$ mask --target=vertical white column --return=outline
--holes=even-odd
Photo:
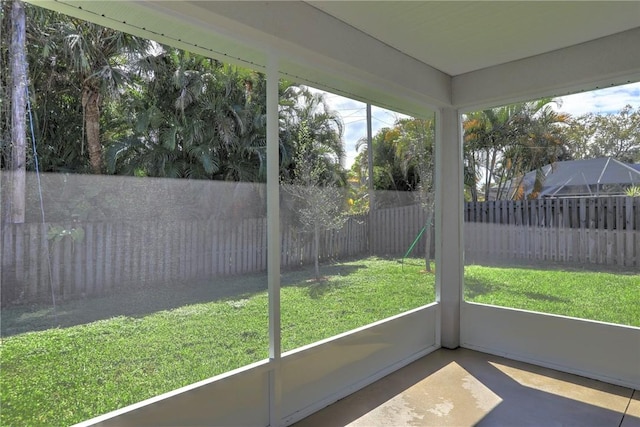
[[[375,204],[374,173],[374,165],[372,141],[372,115],[371,104],[367,103],[366,108],[367,142],[368,166],[368,180],[369,202],[369,224],[368,228],[369,252],[372,256],[374,254],[373,223]]]
[[[266,90],[267,136],[267,260],[269,307],[269,355],[271,366],[269,382],[270,427],[281,425],[281,396],[282,392],[280,368],[281,356],[280,291],[280,267],[281,259],[279,193],[279,127],[278,116],[279,96],[278,91],[279,81],[278,58],[272,52],[268,56],[266,72],[267,83]]]
[[[451,108],[442,108],[437,112],[436,119],[436,278],[436,299],[440,304],[440,345],[446,348],[457,348],[460,344],[460,318],[462,301],[463,267],[464,269],[462,232],[463,228],[463,189],[462,132],[460,115],[458,110]]]

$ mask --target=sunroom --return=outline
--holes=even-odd
[[[32,4],[222,61],[247,67],[266,75],[267,136],[264,234],[266,241],[264,288],[266,292],[265,331],[269,338],[267,358],[86,421],[82,425],[290,425],[410,364],[442,349],[466,349],[593,379],[629,390],[627,407],[636,406],[640,384],[640,329],[635,326],[472,302],[465,293],[465,263],[478,246],[469,249],[467,239],[490,243],[502,252],[518,252],[517,239],[553,246],[553,263],[586,262],[598,270],[598,260],[610,260],[634,277],[640,268],[640,204],[615,200],[608,211],[627,219],[627,227],[618,234],[600,230],[584,259],[567,249],[592,240],[587,231],[576,232],[560,227],[561,242],[551,243],[550,231],[536,228],[531,236],[505,232],[511,225],[482,224],[481,231],[465,221],[463,143],[462,119],[466,113],[508,104],[640,82],[640,2],[442,2],[294,1],[278,2],[230,1],[36,1]],[[287,227],[278,175],[278,87],[282,78],[417,118],[433,118],[435,125],[434,298],[402,312],[293,349],[284,344],[291,334],[281,320],[293,310],[282,296],[281,268]],[[541,267],[552,262],[536,251],[532,262]],[[163,267],[159,264],[138,265],[142,275]],[[404,234],[408,216],[390,221]],[[396,244],[405,249],[420,230],[407,230],[408,240]],[[558,211],[571,205],[562,201],[539,210]],[[97,247],[92,257],[117,256]],[[250,303],[242,299],[228,303],[236,309]],[[352,301],[358,311],[368,307]],[[207,189],[190,188],[195,195]],[[257,227],[246,221],[245,230]],[[97,238],[97,230],[84,239]]]

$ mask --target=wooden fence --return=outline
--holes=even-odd
[[[375,210],[372,217],[371,248],[371,253],[382,256],[390,256],[399,257],[404,255],[425,225],[426,225],[427,217],[425,210],[418,205],[412,205],[400,207]],[[423,241],[419,241],[412,251],[412,255],[424,255],[425,249]],[[435,240],[432,236],[431,242],[432,250],[435,246]],[[432,220],[429,229],[433,236],[433,222]]]
[[[576,229],[619,230],[640,230],[640,198],[620,197],[592,197],[590,198],[559,198],[516,201],[469,202],[465,204],[464,219],[466,223],[487,223],[522,226],[567,228]]]
[[[69,235],[58,241],[46,237],[52,224],[18,224],[4,227],[0,246],[2,305],[50,300],[52,288],[57,297],[63,299],[105,294],[111,291],[226,276],[262,272],[266,270],[267,243],[266,217],[234,220],[115,223],[92,223],[80,224],[85,236],[74,241]],[[549,261],[582,264],[605,264],[640,270],[640,198],[612,198],[608,199],[563,199],[516,202],[467,203],[465,207],[465,255],[467,262],[535,261]],[[370,218],[366,215],[350,218],[341,229],[323,232],[319,251],[321,260],[338,260],[371,254],[400,257],[405,253],[427,222],[427,214],[416,205],[376,210]],[[281,228],[282,268],[287,269],[312,262],[312,236],[283,224]],[[423,239],[414,248],[412,256],[424,255],[425,244]],[[429,229],[432,234],[434,229],[431,223]]]
[[[510,260],[568,262],[583,264],[601,264],[640,268],[640,198],[618,197],[594,197],[590,198],[562,198],[521,201],[498,201],[465,203],[465,253],[467,262],[490,260]]]
[[[51,300],[51,288],[59,299],[65,299],[105,294],[116,289],[138,288],[155,284],[182,282],[265,271],[267,263],[267,249],[266,217],[239,220],[158,222],[148,221],[133,223],[88,223],[77,225],[66,224],[63,228],[81,227],[84,236],[74,241],[69,235],[57,241],[46,238],[52,224],[18,224],[4,227],[2,238],[2,304],[9,304]],[[323,260],[353,257],[368,252],[367,224],[364,217],[351,217],[341,229],[322,232],[318,257]],[[282,240],[282,267],[286,269],[312,262],[312,236],[290,227],[283,227]]]
[[[465,259],[467,263],[487,262],[502,262],[510,260],[518,260],[526,262],[544,261],[548,262],[571,263],[582,265],[597,264],[622,267],[626,269],[635,269],[640,272],[640,231],[579,228],[558,228],[493,224],[489,223],[465,223],[464,235],[465,243]]]

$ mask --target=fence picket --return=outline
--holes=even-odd
[[[20,296],[24,296],[25,282],[25,278],[24,263],[26,260],[24,244],[24,224],[18,224],[15,236],[15,253],[14,257],[15,269],[15,275],[16,279],[20,286],[19,288]]]
[[[62,267],[60,252],[63,252],[59,242],[54,242],[51,246],[53,254],[52,255],[52,259],[53,269],[52,273],[53,279],[51,283],[51,291],[53,295],[60,295],[60,271]]]
[[[47,237],[46,224],[39,224],[38,234],[40,255],[39,280],[38,290],[43,293],[49,291],[50,294],[50,288],[52,269],[50,248]]]
[[[37,274],[38,276],[37,268],[39,265],[38,234],[38,224],[28,224],[25,230],[27,234],[28,253],[29,259],[26,271],[25,286],[24,288],[28,296],[34,295],[38,295],[38,283]]]

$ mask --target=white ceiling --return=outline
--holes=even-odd
[[[640,80],[640,1],[283,1],[220,1],[124,0],[112,1],[90,0],[27,0],[36,4],[164,43],[263,71],[269,55],[279,57],[279,69],[284,77],[409,114],[422,114],[441,106],[468,108],[541,96],[551,96]]]
[[[310,4],[347,24],[420,61],[453,76],[552,51],[621,32],[640,26],[640,1],[363,1],[311,1]]]

